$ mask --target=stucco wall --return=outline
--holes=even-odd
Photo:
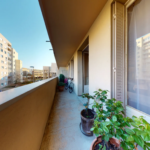
[[[56,88],[57,80],[59,79],[55,78],[50,81],[40,86],[36,89],[25,96],[13,104],[1,111],[0,112],[0,149],[3,150],[39,150],[43,136],[48,117],[52,106]],[[15,93],[15,89],[13,90],[12,88],[12,93],[9,94],[13,94],[14,91]],[[27,87],[31,85],[25,85]],[[35,84],[37,83],[32,83]],[[22,87],[17,87],[20,88]]]
[[[94,93],[92,92],[100,88],[109,90],[110,92],[111,88],[111,64],[111,1],[112,0],[108,1],[96,20],[90,30],[88,36],[89,34],[89,93],[92,94]]]
[[[103,89],[111,90],[111,4],[112,0],[109,0],[104,7],[95,21],[87,34],[81,43],[78,48],[81,46],[85,39],[89,36],[89,93],[92,94],[94,93],[92,92],[100,88]],[[75,88],[75,92],[78,96],[78,78],[77,74],[81,72],[78,71],[77,58],[77,50],[74,54],[74,78]],[[110,96],[110,93],[107,95]]]

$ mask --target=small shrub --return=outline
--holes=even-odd
[[[65,86],[65,83],[61,82],[60,83],[59,81],[58,86]]]
[[[59,81],[64,83],[65,77],[63,74],[60,74],[59,77]]]

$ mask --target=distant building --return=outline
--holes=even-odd
[[[8,85],[13,84],[16,80],[16,60],[18,60],[18,54],[14,48],[12,48],[12,44],[0,33],[0,65],[1,63],[0,70],[0,88],[2,88]]]
[[[51,67],[49,66],[43,66],[43,79],[51,78],[50,77],[50,71]]]
[[[15,69],[16,73],[16,82],[23,82],[23,78],[22,65],[22,61],[20,60],[15,60],[16,65]]]
[[[57,76],[58,72],[58,69],[56,63],[51,63],[51,65],[50,76],[53,77]]]
[[[33,73],[35,78],[43,78],[43,70],[38,69],[34,69]]]

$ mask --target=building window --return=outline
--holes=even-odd
[[[7,60],[7,57],[5,57],[5,60]]]
[[[5,83],[5,87],[7,85],[6,81]]]
[[[150,10],[148,6],[150,6],[150,1],[144,0],[141,1],[139,0],[136,1],[138,2],[128,8],[128,49],[127,54],[128,52],[127,58],[128,56],[127,63],[127,69],[128,67],[127,74],[127,104],[130,106],[134,108],[150,115],[150,60],[149,53],[147,53],[148,48],[149,50],[150,40],[150,30],[149,23],[150,25],[150,20],[149,13],[150,15]]]
[[[1,58],[3,58],[3,55],[1,55]]]
[[[2,69],[4,69],[4,66],[1,66]]]
[[[4,83],[1,83],[1,86],[4,86]]]
[[[1,63],[3,63],[5,62],[1,60]]]
[[[3,49],[1,49],[1,52],[3,52]]]
[[[0,48],[3,48],[3,44],[1,42],[0,44]]]
[[[6,50],[4,53],[7,54]]]

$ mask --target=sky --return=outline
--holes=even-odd
[[[53,51],[48,49],[52,49],[51,44],[46,40],[50,41],[48,35],[41,11],[38,0],[1,0],[0,7],[0,32],[5,38],[11,42],[12,46],[18,53],[19,60],[22,60],[23,64],[23,67],[28,68],[33,65],[36,69],[43,69],[43,66],[50,66],[52,62],[56,63],[53,53]]]

